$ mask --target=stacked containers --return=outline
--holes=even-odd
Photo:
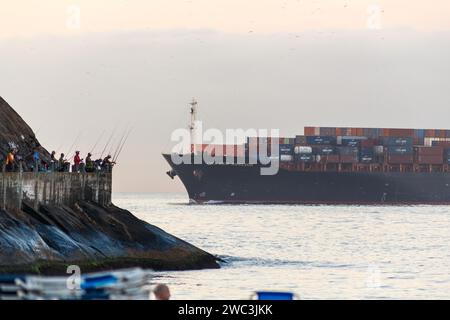
[[[280,144],[279,147],[279,151],[280,161],[283,162],[289,162],[293,161],[294,147],[294,145],[292,144]]]
[[[313,151],[311,146],[295,146],[294,151],[295,156],[295,160],[298,162],[307,163],[313,162],[315,159],[312,153]]]
[[[334,136],[306,136],[306,141],[308,145],[336,145],[336,137]]]
[[[340,163],[357,163],[359,160],[359,151],[358,147],[345,146],[341,146],[337,148],[340,157]]]
[[[450,148],[446,148],[448,149],[445,149],[444,154],[444,161],[446,164],[450,164]]]
[[[295,144],[298,145],[307,145],[307,143],[306,136],[302,135],[297,135],[295,138]]]
[[[416,162],[420,164],[443,164],[444,156],[444,151],[443,147],[438,146],[432,147],[420,146],[422,147],[415,147],[415,152]]]
[[[387,162],[391,164],[409,164],[413,163],[414,158],[413,157],[413,139],[410,137],[394,137],[388,136],[390,137],[383,137],[382,140],[385,147],[386,145]]]

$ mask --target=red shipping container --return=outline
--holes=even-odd
[[[342,136],[343,135],[342,132],[343,134],[343,129],[341,128],[336,128],[336,136]]]
[[[387,160],[388,163],[393,164],[412,164],[413,162],[413,156],[411,155],[395,155],[389,154]]]
[[[418,156],[417,161],[420,164],[443,164],[444,160],[443,161],[443,156],[427,155],[429,156]]]
[[[358,163],[359,160],[357,156],[349,155],[340,155],[340,160],[339,158],[340,163]]]
[[[374,139],[364,139],[366,140],[361,140],[360,143],[361,147],[365,148],[369,147],[373,147],[375,144],[375,143]]]
[[[389,132],[390,136],[395,137],[414,137],[414,129],[389,129]]]
[[[415,149],[418,156],[438,156],[442,158],[443,158],[443,148],[442,146],[424,147],[416,147]]]
[[[425,137],[436,137],[435,132],[435,130],[433,129],[428,129],[426,130],[425,131]]]
[[[364,128],[356,128],[356,134],[357,132],[356,136],[364,136],[363,129]]]
[[[326,163],[339,163],[339,155],[328,155],[324,156],[321,156],[321,162]]]
[[[304,135],[307,136],[315,136],[315,127],[304,127]]]

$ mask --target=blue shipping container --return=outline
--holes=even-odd
[[[425,136],[425,129],[415,129],[414,132],[415,137],[420,138],[424,138]]]
[[[342,145],[345,146],[358,147],[360,144],[361,139],[348,138],[342,137]]]
[[[294,146],[290,144],[280,144],[279,147],[280,155],[289,155],[293,154]]]
[[[383,140],[383,144],[386,146],[412,146],[413,144],[413,138],[409,137],[384,137]]]
[[[326,155],[335,154],[336,152],[336,148],[331,146],[324,146],[322,147],[314,147],[313,149],[313,153],[315,154],[322,155]]]
[[[411,146],[389,146],[387,149],[389,154],[394,154],[401,155],[405,154],[406,155],[413,154],[413,147]]]
[[[341,155],[357,155],[359,153],[359,149],[356,147],[344,146],[346,147],[338,147],[338,153]]]
[[[307,144],[312,145],[335,145],[336,143],[336,137],[330,136],[306,136]]]
[[[298,162],[302,162],[306,163],[313,162],[315,158],[314,157],[312,154],[296,154],[295,156],[295,160]]]
[[[372,156],[374,155],[366,154],[361,154],[360,158],[360,162],[367,163],[373,162],[374,157]]]

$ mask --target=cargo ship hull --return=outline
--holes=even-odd
[[[190,200],[195,203],[257,203],[268,204],[272,203],[295,204],[359,204],[382,205],[407,204],[450,204],[450,172],[340,172],[326,171],[320,172],[292,171],[281,168],[276,175],[266,176],[260,174],[261,165],[255,164],[234,165],[230,164],[183,164],[177,165],[173,163],[169,154],[165,154],[164,157],[185,186]]]

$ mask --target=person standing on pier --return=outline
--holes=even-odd
[[[80,164],[83,159],[81,159],[79,153],[80,155],[80,151],[76,151],[74,158],[74,168],[73,172],[79,172],[80,166]]]

